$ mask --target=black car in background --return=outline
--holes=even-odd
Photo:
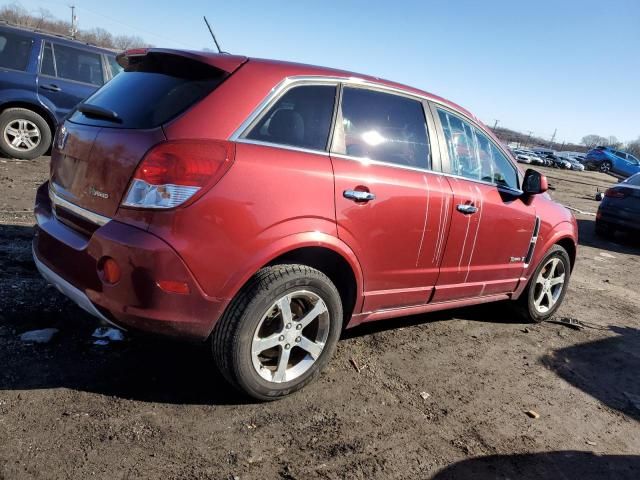
[[[115,52],[58,36],[13,27],[0,23],[0,152],[9,157],[21,159],[33,159],[43,154],[49,149],[56,126],[67,113],[121,70],[115,59]]]
[[[640,233],[640,172],[628,178],[624,181],[610,188],[606,191],[597,213],[596,222],[596,233],[603,236],[612,236],[617,231],[629,231]]]

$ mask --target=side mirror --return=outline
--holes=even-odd
[[[532,169],[528,169],[525,173],[523,184],[523,192],[528,195],[534,195],[543,193],[548,190],[548,182],[546,177],[538,172]]]

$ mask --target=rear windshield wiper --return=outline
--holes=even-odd
[[[77,110],[84,114],[85,116],[120,123],[122,123],[122,120],[115,111],[102,107],[94,105],[88,104],[80,104]]]

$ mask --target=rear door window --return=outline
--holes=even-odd
[[[304,85],[292,88],[283,95],[245,136],[247,139],[316,150],[326,150],[334,108],[337,87],[333,85]]]
[[[98,117],[88,116],[78,111],[74,112],[70,119],[74,122],[90,125],[109,127],[139,129],[153,128],[162,125],[178,115],[213,91],[226,78],[226,73],[214,67],[176,55],[150,53],[141,58],[132,58],[129,66],[87,99],[84,103],[114,112],[120,121],[114,122]]]
[[[342,117],[341,124],[337,126],[336,136],[338,140],[334,145],[335,152],[353,157],[365,158],[406,167],[430,169],[430,148],[424,108],[421,102],[404,96],[366,89],[346,87],[343,90],[341,112]]]
[[[28,63],[33,43],[32,38],[26,35],[17,34],[9,31],[0,32],[0,68],[5,68],[14,70],[25,71]]]
[[[104,77],[101,58],[99,54],[80,49],[59,44],[54,44],[53,50],[55,61],[57,77],[64,79],[101,86],[104,82]]]
[[[46,42],[44,47],[42,59],[41,63],[40,72],[45,75],[52,76],[56,77],[55,65],[54,61],[52,45],[50,42]]]

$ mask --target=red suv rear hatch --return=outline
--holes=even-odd
[[[126,69],[77,107],[56,135],[51,160],[51,187],[57,195],[78,206],[107,217],[114,217],[138,164],[151,147],[166,139],[161,127],[204,98],[246,61],[244,57],[151,49],[126,52],[118,58]]]

